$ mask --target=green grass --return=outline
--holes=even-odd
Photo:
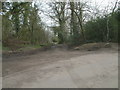
[[[2,50],[6,51],[11,50],[7,47],[3,47],[1,43],[0,44],[0,50]]]
[[[22,45],[22,48],[20,48],[16,51],[24,51],[36,49],[41,48],[41,46],[39,45]]]
[[[20,45],[22,48],[17,49],[16,51],[25,51],[34,49],[41,48],[41,46],[39,45]],[[0,50],[6,51],[10,51],[11,49],[9,47],[5,47],[0,44]]]
[[[36,48],[41,48],[41,46],[39,45],[23,45],[23,47],[27,47]]]
[[[15,50],[18,51],[26,51],[31,50],[38,49],[45,46],[49,46],[51,44],[47,44],[35,45],[28,44],[24,45],[23,44],[18,46],[22,47]],[[0,50],[6,51],[10,51],[11,49],[8,47],[4,47],[3,45],[3,48],[1,44],[0,46]]]
[[[2,44],[0,42],[0,50],[2,50]]]
[[[5,51],[9,51],[12,50],[8,47],[2,47],[2,50]]]

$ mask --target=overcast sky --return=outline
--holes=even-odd
[[[82,1],[88,1],[91,4],[91,6],[96,6],[96,5],[99,6],[100,9],[103,9],[109,5],[111,6],[113,6],[116,1],[116,0],[82,0]],[[51,24],[53,24],[51,19],[43,14],[42,12],[41,17],[42,17],[41,19],[42,19],[42,20],[46,25],[51,26]],[[45,4],[42,7],[45,11],[49,10],[47,5]],[[46,0],[46,3],[48,1],[50,2],[50,0]],[[78,1],[78,0],[77,0]],[[79,1],[80,1],[80,0]],[[119,1],[119,0],[118,0]],[[44,2],[44,1],[43,1]]]

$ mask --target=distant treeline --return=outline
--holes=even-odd
[[[53,2],[49,4],[51,9],[55,14],[54,16],[54,14],[49,17],[53,18],[57,23],[58,21],[59,26],[53,27],[53,28],[55,35],[58,35],[58,39],[59,43],[66,43],[72,45],[77,45],[85,43],[94,42],[120,42],[118,39],[119,38],[118,36],[119,32],[118,32],[120,28],[119,29],[120,23],[120,12],[118,7],[117,9],[118,3],[119,2],[115,2],[113,6],[107,7],[107,9],[103,9],[102,11],[99,11],[99,8],[95,7],[93,8],[95,9],[91,9],[91,6],[86,2]],[[68,12],[69,12],[67,15],[65,14]],[[100,14],[101,13],[103,14]],[[67,27],[69,28],[66,28]]]
[[[95,19],[89,21],[84,24],[85,29],[85,33],[86,39],[90,42],[108,42],[106,41],[111,42],[120,42],[119,37],[120,39],[120,31],[119,33],[120,29],[120,14],[119,10],[116,10],[114,13],[110,14],[109,14],[106,16],[98,17]]]
[[[119,9],[115,9],[117,4],[116,2],[115,6],[111,12],[104,15],[97,15],[97,16],[93,18],[94,14],[92,13],[91,15],[90,11],[92,11],[89,6],[86,2],[52,2],[48,3],[48,5],[51,10],[47,12],[43,10],[43,11],[40,12],[40,6],[32,2],[10,2],[12,3],[7,2],[3,2],[2,5],[2,25],[3,41],[3,45],[7,45],[9,41],[10,43],[10,39],[15,39],[19,41],[23,41],[27,43],[28,44],[33,44],[33,45],[37,44],[41,44],[52,43],[50,39],[52,38],[54,43],[55,42],[56,42],[60,44],[66,43],[65,44],[73,45],[77,45],[90,42],[120,42],[118,33],[119,35],[120,17],[120,13]],[[48,13],[47,15],[57,23],[57,25],[51,27],[53,31],[54,34],[53,34],[47,30],[46,30],[45,26],[42,21],[39,13]]]
[[[7,45],[9,43],[10,39],[17,40],[17,42],[19,41],[23,42],[23,41],[30,44],[42,44],[49,43],[49,34],[51,34],[47,31],[45,31],[45,27],[41,20],[40,16],[39,15],[39,10],[37,5],[32,3],[32,2],[3,2],[2,5],[2,25],[3,45]]]

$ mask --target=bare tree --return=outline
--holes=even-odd
[[[87,11],[89,10],[85,9],[87,5],[87,2],[82,3],[84,2],[74,2],[76,3],[72,2],[71,2],[70,6],[71,4],[71,12],[74,13],[77,18],[79,24],[80,30],[81,33],[83,38],[84,42],[86,42],[86,40],[84,32],[83,24],[85,20],[83,13],[86,11]],[[75,4],[75,5],[74,6],[74,4]]]
[[[66,13],[65,15],[66,6],[66,2],[51,2],[53,3],[49,3],[49,7],[50,6],[52,11],[51,11],[49,15],[55,22],[59,24],[59,28],[58,33],[59,43],[64,43],[66,38],[66,30],[65,29],[66,25],[66,21],[68,18],[66,15],[65,17]]]
[[[109,40],[109,36],[110,32],[109,25],[109,15],[106,15],[107,19],[107,34],[106,39],[107,37],[107,43]],[[115,12],[116,7],[117,9],[118,0],[116,0],[116,1],[113,7],[110,15],[113,17],[114,12]]]

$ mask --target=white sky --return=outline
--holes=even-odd
[[[109,5],[111,6],[114,6],[115,3],[116,2],[116,0],[87,0],[91,4],[91,6],[96,6],[96,5],[99,6],[100,9],[102,10],[103,9]],[[46,25],[51,26],[52,23],[52,20],[51,19],[43,14],[41,14],[41,17],[43,17],[41,18],[43,22],[44,22]],[[48,8],[47,5],[42,6],[42,8],[44,8],[44,10],[48,10]],[[45,0],[50,2],[49,0]],[[85,2],[86,0],[84,0]],[[77,0],[78,1],[78,0]],[[80,1],[80,0],[79,1]],[[83,0],[82,0],[83,1]],[[119,0],[118,0],[119,1]]]
[[[91,4],[91,6],[99,6],[100,9],[102,10],[103,9],[109,5],[111,6],[114,6],[115,3],[116,2],[116,0],[74,0],[74,1],[88,1],[88,3],[90,3]],[[48,16],[45,16],[43,13],[41,15],[42,18],[41,18],[44,23],[49,26],[52,24],[52,20]],[[39,1],[39,2],[44,2],[45,3],[45,2],[51,2],[51,1],[65,1],[65,0],[20,0],[25,2],[27,1],[27,2],[35,1],[37,3],[37,1]],[[42,6],[43,9],[47,11],[48,10],[48,6],[44,4],[44,5]],[[6,0],[0,0],[0,1],[6,1]],[[12,0],[12,1],[18,1],[18,0]],[[11,0],[7,0],[7,1],[11,1]],[[117,1],[120,2],[120,0]],[[67,0],[66,0],[67,1]],[[40,7],[41,8],[41,7]]]

